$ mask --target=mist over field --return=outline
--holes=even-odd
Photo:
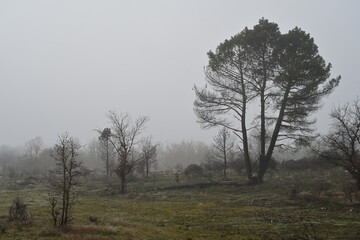
[[[359,30],[352,26],[359,21],[357,14],[359,7],[357,1],[346,1],[340,4],[336,1],[299,2],[285,3],[281,1],[266,2],[218,1],[135,1],[110,1],[103,3],[96,1],[2,1],[0,5],[0,77],[1,81],[0,102],[2,111],[0,145],[20,146],[36,136],[41,136],[49,148],[56,142],[58,135],[66,131],[77,137],[83,145],[96,136],[94,129],[109,126],[106,115],[109,111],[128,112],[132,116],[144,115],[151,117],[146,130],[159,142],[170,143],[190,140],[210,142],[216,130],[205,131],[201,129],[193,112],[194,91],[193,84],[205,85],[203,68],[208,64],[207,51],[215,49],[220,42],[231,37],[246,27],[252,27],[260,18],[264,17],[277,23],[283,33],[297,26],[311,34],[325,60],[333,65],[332,75],[342,75],[342,82],[333,94],[323,100],[323,108],[315,115],[318,119],[317,129],[325,133],[329,127],[328,115],[332,106],[354,99],[360,87],[359,76],[355,63],[359,62]]]
[[[354,0],[338,1],[297,1],[175,0],[135,1],[57,0],[11,1],[0,1],[0,239],[254,239],[357,239],[359,235],[360,169],[360,73],[356,67],[360,62],[360,15],[360,2]]]

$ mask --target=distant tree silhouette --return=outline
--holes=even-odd
[[[118,114],[114,112],[110,111],[108,117],[111,123],[111,138],[108,139],[112,145],[117,153],[118,160],[115,169],[116,174],[118,175],[121,181],[121,186],[120,190],[122,194],[126,192],[126,177],[132,170],[136,164],[140,162],[143,158],[143,156],[136,157],[134,153],[134,149],[135,145],[138,145],[142,140],[138,139],[145,125],[148,120],[148,117],[140,117],[133,121],[130,118],[128,114]]]
[[[337,165],[342,167],[351,174],[353,178],[357,181],[357,189],[360,190],[360,100],[358,99],[351,104],[347,104],[343,106],[340,106],[332,110],[330,116],[332,120],[331,130],[327,135],[323,136],[322,141],[323,146],[321,146],[320,157]]]
[[[157,151],[157,146],[152,143],[152,141],[151,137],[150,137],[143,139],[143,140],[140,145],[141,145],[140,148],[142,156],[142,159],[139,164],[142,172],[148,179],[149,175],[150,169],[154,164],[155,166],[156,160]]]
[[[39,136],[38,136],[33,139],[29,140],[25,145],[26,145],[26,154],[28,158],[33,159],[38,158],[41,148],[43,144],[43,141],[41,137]]]

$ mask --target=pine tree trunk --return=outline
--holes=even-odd
[[[261,113],[260,117],[261,121],[260,140],[261,149],[259,163],[259,176],[261,171],[262,173],[261,167],[265,166],[264,165],[265,159],[265,144],[266,140],[265,121],[265,105],[264,92],[261,92]],[[262,182],[262,178],[258,178],[258,182],[260,183]]]
[[[242,95],[243,99],[242,103],[241,120],[241,126],[243,147],[245,162],[247,173],[247,175],[249,182],[253,182],[254,177],[253,179],[252,169],[249,152],[248,147],[248,141],[246,123],[246,118],[247,104],[246,106],[247,101],[247,97],[245,93],[246,86],[245,85],[244,78],[242,70],[240,73],[241,77],[241,82],[243,93]],[[242,67],[240,64],[240,69],[242,69]]]
[[[279,113],[279,115],[272,135],[267,154],[262,162],[260,162],[259,169],[258,181],[259,183],[263,182],[263,177],[268,167],[275,147],[280,130],[284,115],[285,110],[287,103],[288,97],[290,90],[290,86],[288,86],[285,92],[281,107]]]
[[[265,57],[263,54],[262,58],[263,72],[263,76],[262,85],[260,89],[260,119],[261,123],[260,136],[260,152],[259,167],[258,172],[259,170],[258,177],[264,171],[266,171],[266,169],[262,169],[264,166],[266,161],[265,158],[265,151],[266,135],[265,108],[266,108],[265,103],[265,92],[267,80],[267,74],[265,61]],[[262,176],[258,178],[258,183],[262,183],[263,181]]]
[[[226,145],[226,140],[224,136],[223,141],[224,141],[223,144],[223,148],[224,146],[223,151],[224,165],[224,169],[223,176],[224,180],[227,180],[226,172],[227,168],[227,160]]]
[[[107,140],[106,147],[106,170],[107,176],[110,176],[110,172],[109,161],[109,144]]]

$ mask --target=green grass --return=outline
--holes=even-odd
[[[103,195],[106,184],[100,179],[89,180],[83,187],[77,203],[73,210],[73,223],[67,232],[52,228],[48,212],[47,189],[45,185],[39,185],[33,188],[24,188],[16,190],[0,189],[0,225],[6,226],[6,233],[0,233],[0,239],[65,239],[69,240],[122,239],[300,239],[310,235],[315,236],[319,239],[359,239],[360,233],[360,204],[356,202],[352,203],[348,202],[341,192],[341,182],[350,180],[337,170],[323,172],[319,177],[319,172],[305,172],[293,174],[287,173],[274,173],[264,184],[258,185],[222,186],[212,186],[205,188],[196,188],[176,190],[159,190],[162,188],[177,184],[172,178],[164,176],[147,181],[129,182],[129,193],[125,195]],[[13,223],[7,221],[7,212],[12,202],[17,196],[21,197],[28,206],[32,221],[19,230]],[[307,198],[289,198],[290,191],[296,182],[300,185],[300,191],[316,193],[316,182],[332,180],[332,188],[327,191],[338,194],[330,194],[322,193],[319,197]],[[96,218],[96,222],[90,222],[89,216]],[[179,184],[187,184],[185,180]]]

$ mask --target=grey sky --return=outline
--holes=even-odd
[[[219,43],[239,32],[246,26],[253,27],[262,16],[278,24],[283,33],[297,26],[311,34],[325,60],[333,64],[333,76],[342,75],[341,84],[333,94],[325,100],[324,107],[318,114],[318,129],[323,132],[328,129],[329,121],[327,116],[331,107],[356,98],[360,88],[360,72],[358,68],[360,61],[360,14],[360,1],[232,1],[228,0],[222,1],[173,1],[169,0],[157,1],[79,1],[25,0],[21,1],[1,0],[0,5],[0,105],[1,112],[0,125],[0,144],[19,145],[36,136],[41,136],[51,146],[62,132],[67,131],[84,143],[96,135],[93,129],[107,126],[106,113],[110,110],[129,113],[133,116],[146,115],[150,117],[146,132],[162,143],[192,139],[210,142],[214,132],[200,129],[193,111],[194,94],[192,90],[193,84],[204,85],[203,67],[207,64],[207,51],[214,50]]]

